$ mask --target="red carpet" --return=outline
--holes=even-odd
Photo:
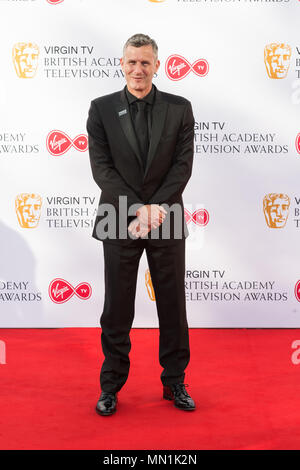
[[[14,329],[0,329],[0,339],[6,343],[6,364],[0,365],[0,449],[244,449],[300,449],[300,443],[300,365],[294,365],[291,360],[293,340],[300,340],[300,330],[191,329],[190,333],[191,361],[187,369],[185,382],[189,384],[188,390],[196,402],[197,410],[193,412],[186,412],[176,409],[171,402],[163,400],[160,379],[161,368],[158,362],[158,331],[151,329],[132,330],[131,370],[128,381],[119,394],[119,404],[117,414],[109,417],[98,416],[94,409],[99,393],[99,372],[102,359],[100,347],[100,328],[67,328],[54,330]]]

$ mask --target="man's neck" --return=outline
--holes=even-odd
[[[141,91],[137,90],[134,90],[128,87],[128,84],[127,87],[128,91],[137,98],[140,99],[141,99],[148,95],[150,92],[152,88],[152,83],[151,86],[145,90]]]

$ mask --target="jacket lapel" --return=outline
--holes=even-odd
[[[143,165],[139,150],[139,148],[134,129],[132,123],[128,104],[125,93],[125,87],[120,93],[120,100],[115,105],[119,121],[123,131],[134,153],[137,158],[140,165],[143,171]]]
[[[148,171],[150,167],[156,152],[162,133],[164,127],[168,106],[166,102],[162,100],[160,91],[156,89],[156,96],[152,112],[152,127],[151,136],[148,155],[147,158],[147,163],[145,171],[144,178],[145,178]]]

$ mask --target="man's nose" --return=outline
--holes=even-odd
[[[135,69],[135,73],[137,74],[141,74],[143,73],[142,66],[140,64],[136,64]]]

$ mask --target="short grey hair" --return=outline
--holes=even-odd
[[[125,52],[127,47],[130,46],[137,47],[137,48],[148,45],[151,45],[153,50],[154,55],[157,61],[158,55],[158,47],[156,41],[147,35],[140,33],[137,34],[135,34],[128,39],[125,44],[123,50],[123,57],[125,56]]]

